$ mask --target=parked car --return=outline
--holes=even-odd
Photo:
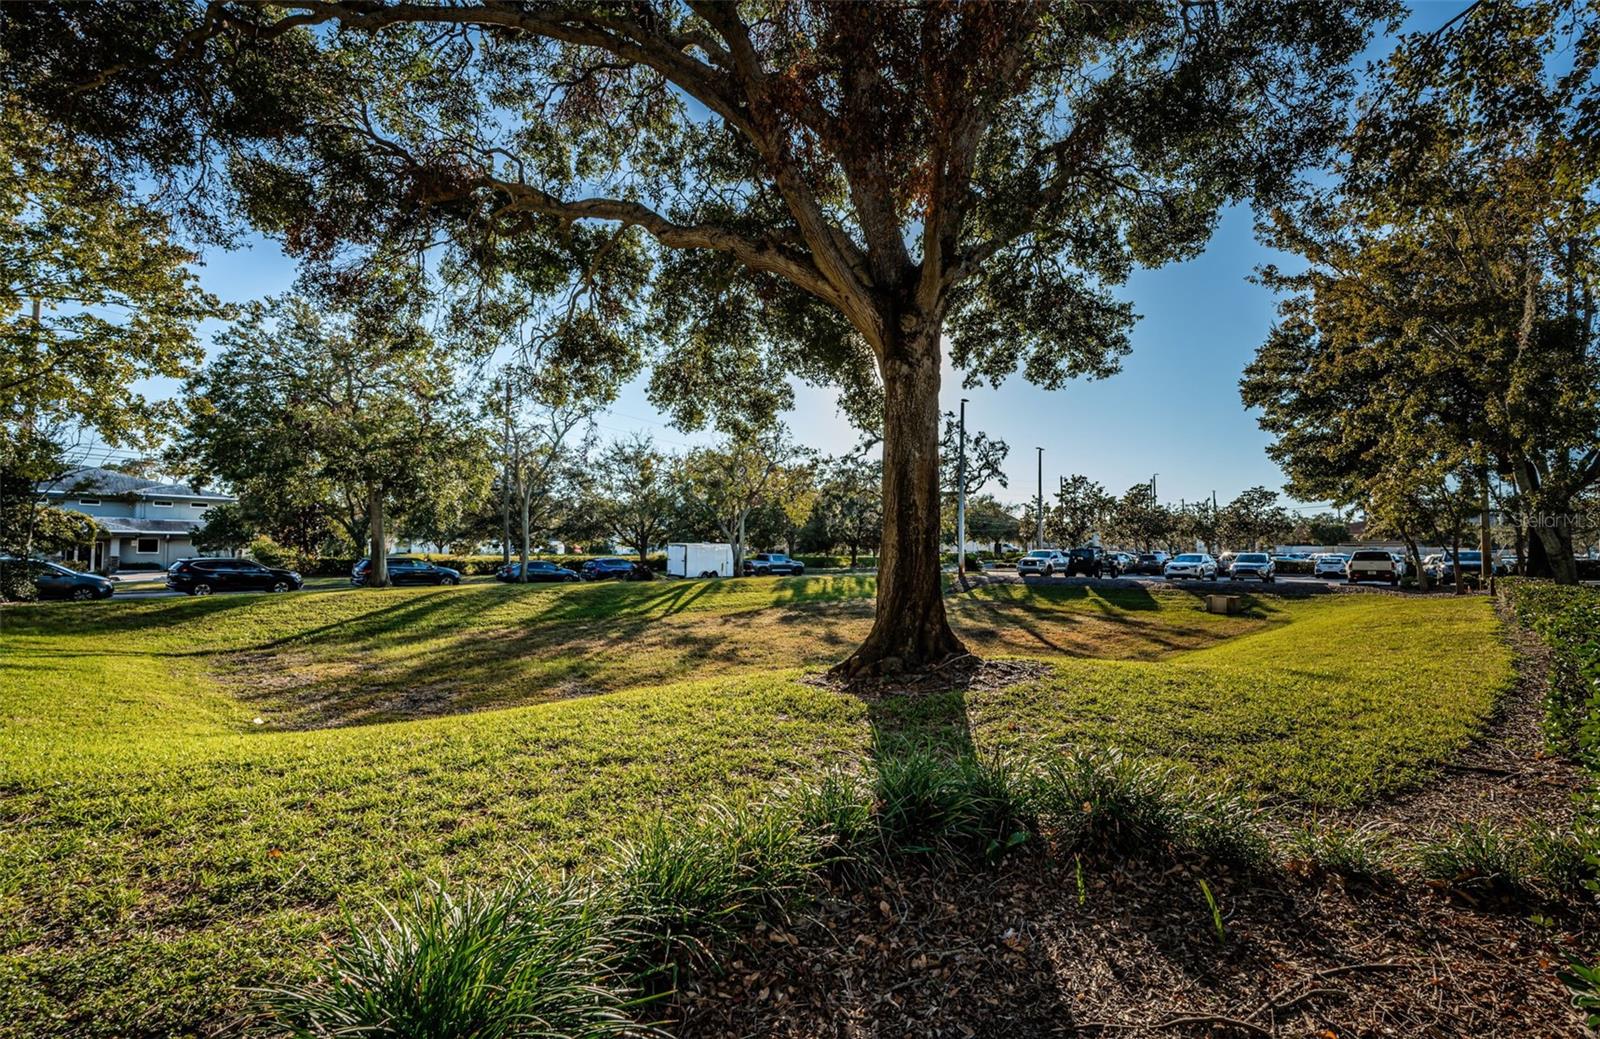
[[[1230,552],[1225,552],[1215,557],[1216,568],[1219,579],[1227,579],[1230,574],[1232,563],[1235,558],[1235,554]]]
[[[1054,549],[1037,549],[1029,552],[1018,560],[1017,569],[1020,577],[1037,576],[1050,577],[1057,573],[1066,573],[1071,562],[1067,553]]]
[[[1200,579],[1217,580],[1216,562],[1209,554],[1199,553],[1184,553],[1178,555],[1166,563],[1163,568],[1163,576],[1169,580],[1182,579]]]
[[[1094,578],[1105,576],[1116,576],[1115,564],[1104,550],[1097,546],[1084,546],[1070,550],[1067,554],[1068,559],[1065,572],[1068,577],[1079,574]]]
[[[803,575],[805,568],[801,562],[781,553],[759,553],[743,560],[743,573],[747,576],[758,576],[781,575],[798,576]]]
[[[1109,553],[1109,557],[1113,562],[1115,575],[1119,576],[1133,572],[1138,561],[1138,557],[1130,553],[1118,551]]]
[[[462,573],[451,568],[439,566],[428,561],[409,557],[388,557],[386,561],[389,583],[396,586],[411,585],[456,585],[460,583]],[[371,559],[363,558],[353,566],[350,581],[351,585],[360,586],[366,585],[371,567]]]
[[[248,590],[282,592],[302,589],[303,579],[299,573],[288,569],[269,567],[252,560],[236,558],[192,558],[178,560],[168,568],[166,582],[168,588],[200,597],[214,592]]]
[[[114,594],[116,584],[107,578],[95,574],[78,571],[46,560],[7,558],[0,561],[0,569],[6,570],[8,579],[12,570],[21,570],[31,576],[35,592],[40,599],[69,599],[81,601],[108,598]]]
[[[1354,584],[1362,580],[1383,580],[1392,586],[1398,585],[1400,578],[1400,570],[1392,554],[1381,550],[1359,550],[1352,554],[1347,565],[1346,574],[1349,583]]]
[[[624,580],[645,581],[654,579],[654,572],[644,564],[617,557],[606,557],[584,561],[580,568],[580,577],[585,580]]]
[[[1275,583],[1276,575],[1276,565],[1267,553],[1239,553],[1233,557],[1228,573],[1231,580],[1239,580],[1254,578],[1267,583]]]
[[[1131,574],[1150,575],[1161,575],[1167,558],[1165,553],[1155,552],[1157,553],[1143,553],[1133,557],[1133,561],[1124,572]]]
[[[1457,566],[1451,554],[1447,552],[1440,556],[1434,571],[1434,576],[1443,583],[1454,583]],[[1460,569],[1469,576],[1475,577],[1481,574],[1482,564],[1482,553],[1475,550],[1463,550],[1460,554]],[[1510,567],[1506,566],[1502,560],[1491,558],[1492,573],[1496,576],[1506,576],[1510,571]]]
[[[531,583],[571,582],[580,581],[580,575],[575,571],[545,560],[530,560],[527,564],[527,581]],[[504,565],[498,568],[495,573],[496,580],[509,583],[521,581],[522,565],[520,561]]]
[[[1320,556],[1313,567],[1313,576],[1323,578],[1337,578],[1345,576],[1349,557],[1338,553],[1331,553]]]

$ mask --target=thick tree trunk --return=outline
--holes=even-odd
[[[383,587],[389,584],[386,557],[387,552],[383,493],[381,485],[371,483],[368,487],[370,527],[370,563],[367,583],[369,587]]]
[[[1577,584],[1575,555],[1570,525],[1563,514],[1536,515],[1533,528],[1535,536],[1531,539],[1533,551],[1532,556],[1538,563],[1539,576],[1547,576],[1560,584]],[[1534,561],[1530,561],[1529,572],[1534,573],[1536,568]]]
[[[938,470],[940,353],[938,327],[932,324],[896,346],[880,363],[884,387],[883,490],[884,521],[879,557],[875,623],[864,644],[836,669],[847,676],[882,675],[925,668],[967,651],[948,624],[944,607],[939,539],[940,525],[939,474]]]

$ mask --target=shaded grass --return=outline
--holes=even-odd
[[[1281,605],[1293,621],[1157,663],[1061,659],[1052,678],[1013,688],[887,702],[878,709],[878,725],[937,739],[970,732],[987,745],[1006,747],[1030,744],[1120,746],[1131,754],[1193,765],[1269,795],[1315,805],[1353,804],[1417,782],[1429,775],[1433,764],[1458,751],[1488,718],[1498,697],[1513,681],[1511,657],[1487,603],[1359,595]]]
[[[207,1035],[220,1022],[248,1025],[251,1004],[236,988],[292,979],[346,906],[399,898],[406,874],[492,886],[529,868],[587,870],[608,845],[662,815],[684,817],[712,798],[757,798],[823,773],[860,767],[886,733],[981,751],[1032,744],[1119,745],[1184,769],[1219,772],[1265,796],[1344,804],[1413,780],[1472,736],[1510,672],[1483,602],[1342,596],[1295,602],[1260,599],[1250,617],[1211,617],[1188,594],[1001,586],[952,600],[952,619],[975,650],[1052,660],[1052,677],[1011,688],[874,704],[800,682],[800,668],[840,658],[867,623],[871,577],[526,588],[487,586],[6,608],[0,622],[0,1035]]]

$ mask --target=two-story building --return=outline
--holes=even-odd
[[[89,568],[103,572],[162,568],[181,558],[198,555],[193,543],[193,532],[204,522],[208,508],[237,499],[230,495],[198,491],[184,484],[162,482],[105,469],[87,467],[43,488],[47,502],[55,507],[91,515],[105,532],[93,547],[82,550]]]

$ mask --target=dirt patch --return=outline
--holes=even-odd
[[[1053,671],[1046,662],[1027,660],[985,660],[971,654],[964,654],[925,670],[880,677],[845,678],[830,671],[806,677],[803,681],[813,685],[859,696],[869,700],[946,693],[970,690],[996,690],[1046,677]]]
[[[1214,874],[1207,878],[1224,919],[1220,939],[1197,877],[1180,868],[1131,864],[1097,873],[1070,860],[1022,857],[995,874],[909,878],[825,901],[816,913],[786,929],[763,931],[728,956],[724,975],[689,983],[670,1010],[679,1039],[742,1036],[824,1037],[1241,1036],[1557,1037],[1586,1035],[1556,976],[1574,934],[1511,916],[1474,914],[1421,887],[1384,893],[1350,892],[1335,885],[1294,887]]]

